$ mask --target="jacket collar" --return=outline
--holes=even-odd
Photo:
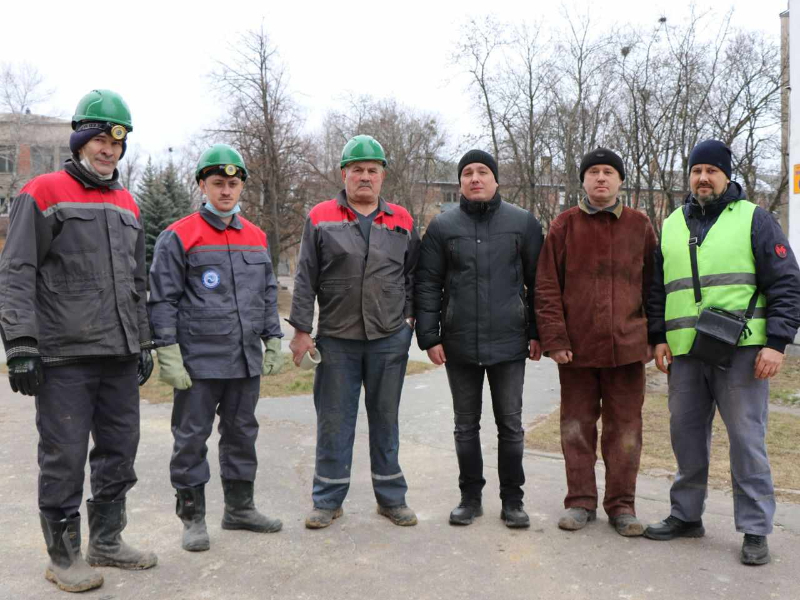
[[[124,189],[119,180],[119,172],[116,168],[110,180],[101,180],[89,172],[78,162],[72,158],[67,158],[64,163],[64,170],[71,176],[82,184],[85,188],[92,189],[101,189],[120,190]]]
[[[600,209],[592,205],[586,196],[579,203],[579,208],[588,215],[594,215],[603,212],[607,212],[613,214],[618,219],[622,216],[623,210],[623,204],[617,199],[614,205]]]
[[[346,190],[342,189],[339,193],[336,198],[338,205],[344,208],[348,209],[352,211],[352,207],[348,204],[346,194]],[[389,215],[393,215],[393,212],[386,201],[381,197],[379,197],[378,204],[378,211],[385,213]]]
[[[224,231],[227,227],[231,227],[235,229],[240,230],[244,227],[237,213],[233,215],[229,225],[225,225],[221,218],[202,206],[199,211],[202,218],[211,226],[220,231]]]
[[[466,199],[462,194],[460,198],[460,209],[469,215],[475,215],[480,217],[484,215],[494,213],[501,204],[501,196],[499,190],[492,199],[487,202],[477,201],[471,201]]]

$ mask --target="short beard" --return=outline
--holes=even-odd
[[[701,198],[694,194],[693,196],[701,206],[702,206],[714,203],[722,197],[722,194],[717,194],[713,192],[706,197]]]

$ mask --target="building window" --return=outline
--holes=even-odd
[[[38,174],[47,173],[53,171],[53,161],[54,157],[52,147],[42,146],[31,146],[31,166],[33,173]]]
[[[15,170],[16,147],[12,146],[0,146],[0,173],[13,173]]]

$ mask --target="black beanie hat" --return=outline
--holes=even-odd
[[[479,163],[486,165],[492,172],[497,183],[499,184],[498,166],[496,161],[492,155],[484,151],[477,149],[472,149],[462,156],[458,164],[458,179],[460,180],[461,174],[463,170],[468,164]]]
[[[69,142],[70,150],[75,157],[78,157],[80,149],[89,142],[92,138],[107,130],[103,128],[108,124],[104,123],[84,121],[77,126],[76,130],[71,133]],[[124,157],[127,147],[127,139],[123,139],[122,144],[122,152],[120,156],[120,160]],[[100,123],[104,127],[98,127],[96,123]],[[92,125],[87,127],[84,125]]]
[[[622,181],[625,181],[625,172],[623,162],[621,158],[616,153],[609,149],[601,147],[597,147],[596,149],[584,155],[580,165],[580,181],[583,182],[585,172],[591,167],[597,165],[608,165],[614,168],[619,174]]]
[[[693,149],[690,154],[689,161],[689,169],[698,164],[706,164],[714,166],[723,171],[728,179],[731,179],[731,166],[732,154],[730,148],[720,141],[711,139],[698,143]]]

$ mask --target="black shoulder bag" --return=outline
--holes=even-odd
[[[688,354],[706,363],[724,370],[730,366],[740,338],[749,336],[751,332],[747,325],[748,321],[753,317],[759,293],[756,288],[743,317],[734,313],[718,307],[710,307],[702,310],[695,325],[696,337]],[[700,282],[697,264],[697,251],[698,237],[690,237],[689,247],[695,302],[699,305],[702,299]]]

